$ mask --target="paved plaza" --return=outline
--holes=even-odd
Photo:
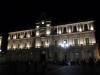
[[[100,75],[100,67],[94,67],[92,70],[89,66],[75,65],[69,65],[71,66],[66,65],[60,66],[62,65],[52,64],[47,64],[47,66],[44,74],[42,73],[42,69],[40,65],[38,63],[37,68],[34,68],[34,65],[29,63],[30,64],[28,68],[25,64],[18,64],[16,68],[17,69],[14,69],[13,65],[11,70],[10,65],[6,64],[4,64],[0,65],[0,75],[9,75],[7,74],[12,75]]]

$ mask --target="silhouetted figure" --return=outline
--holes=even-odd
[[[12,70],[13,66],[13,62],[11,60],[10,62],[9,65],[10,63],[9,69]]]
[[[18,60],[14,61],[13,65],[14,67],[14,74],[18,74],[17,73],[18,61],[16,61]]]
[[[87,71],[86,70],[87,68],[87,63],[85,59],[82,59],[81,63],[83,70]]]
[[[43,60],[42,63],[42,74],[44,75],[46,69],[47,63],[46,65],[46,60]]]
[[[93,73],[94,71],[94,66],[95,64],[93,58],[89,58],[89,61],[90,73]]]
[[[84,68],[87,64],[86,60],[84,59],[82,59],[82,65]]]
[[[26,68],[26,72],[29,72],[29,62],[27,61],[25,62]]]
[[[96,68],[100,67],[100,59],[98,59],[96,63]]]
[[[67,63],[70,67],[71,63],[71,62],[69,58]]]
[[[34,71],[37,72],[37,61],[35,61],[34,66]]]

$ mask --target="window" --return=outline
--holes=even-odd
[[[89,45],[89,38],[85,38],[86,44],[87,45]]]
[[[33,48],[35,46],[35,42],[33,40],[32,45]]]
[[[73,27],[73,32],[76,32],[77,30],[76,26]]]
[[[57,42],[56,39],[54,43],[55,45],[56,46],[57,46]]]
[[[66,31],[66,27],[64,27],[64,34]]]
[[[25,43],[25,48],[27,48],[27,43]]]
[[[55,28],[55,33],[57,33],[57,28]]]
[[[84,30],[87,31],[88,29],[87,24],[84,25]]]
[[[41,46],[44,46],[44,41],[41,41]]]
[[[13,49],[13,43],[11,46],[11,49]]]
[[[78,39],[74,39],[74,44],[77,45],[78,45]]]
[[[18,48],[20,48],[20,44],[18,44]]]

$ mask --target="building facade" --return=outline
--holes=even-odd
[[[2,38],[2,36],[0,36],[0,50],[1,50]]]
[[[88,60],[90,57],[94,57],[95,58],[94,52],[95,52],[96,41],[95,34],[94,25],[94,21],[88,21],[73,23],[61,25],[55,25],[57,26],[52,25],[51,21],[49,20],[42,20],[36,23],[36,27],[33,29],[19,31],[13,32],[9,32],[8,38],[7,55],[7,59],[10,60],[21,60],[19,61],[26,60],[35,60],[40,61],[41,59],[41,54],[43,54],[44,52],[47,61],[61,61],[69,59],[74,61],[78,61],[84,59]]]

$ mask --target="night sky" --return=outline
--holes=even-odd
[[[61,2],[56,0],[51,2],[52,1],[42,1],[44,0],[39,1],[29,0],[25,1],[19,0],[21,1],[15,0],[17,1],[5,1],[1,2],[0,13],[1,11],[0,17],[1,21],[0,19],[0,35],[6,36],[8,32],[19,30],[30,29],[35,28],[35,24],[36,20],[38,20],[40,18],[40,14],[43,12],[45,12],[47,15],[47,17],[51,17],[52,23],[52,25],[59,24],[78,22],[81,21],[94,20],[95,27],[96,33],[96,39],[99,40],[100,40],[99,29],[100,21],[99,23],[100,13],[100,6],[99,2],[88,1],[88,2],[84,0],[82,1],[68,1],[68,0],[65,2]]]

